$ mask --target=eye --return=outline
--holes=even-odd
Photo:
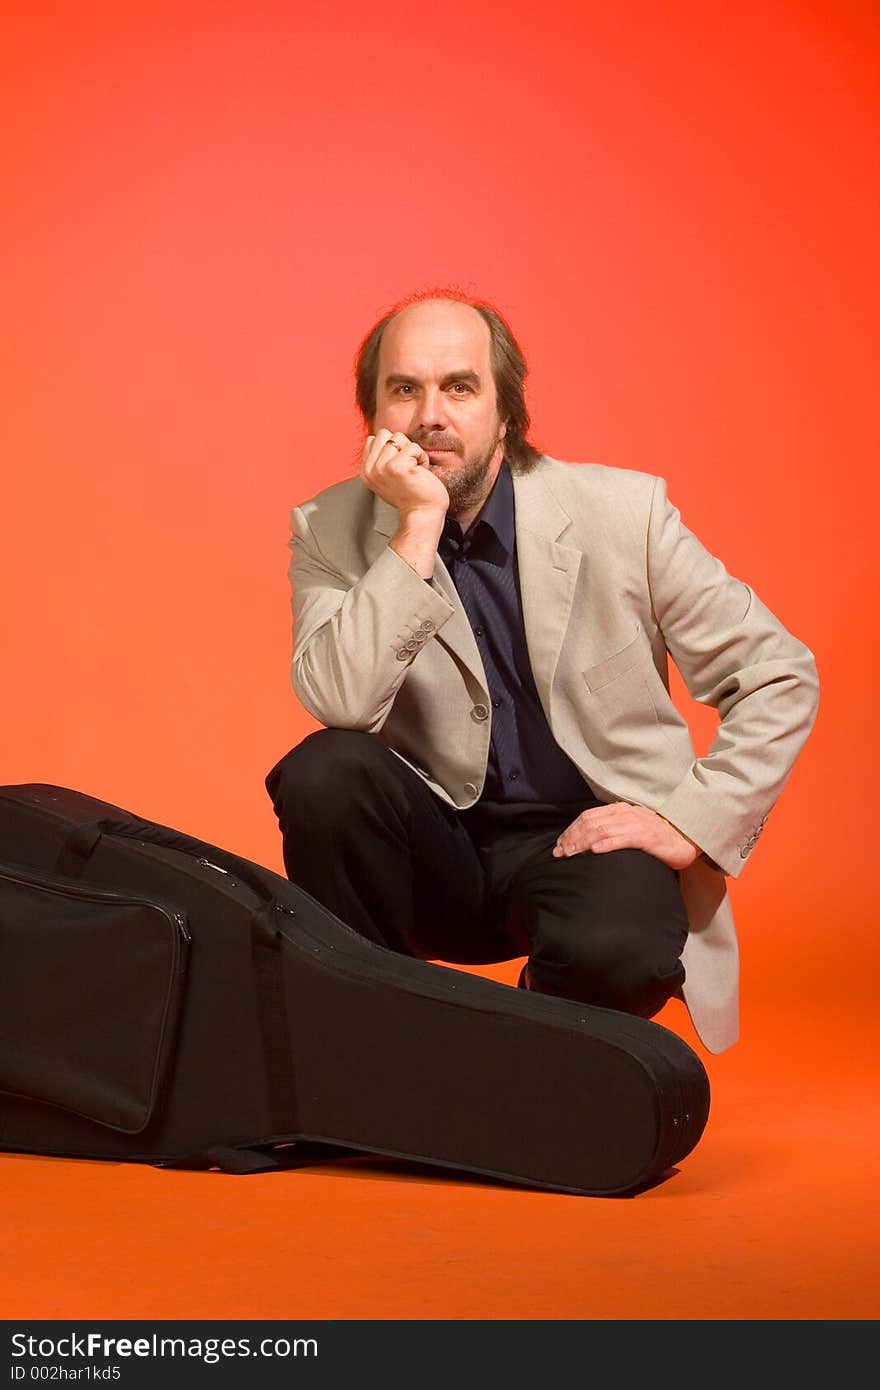
[[[457,382],[453,384],[453,389],[461,388],[464,392],[469,393],[471,389],[468,383],[462,382]]]
[[[398,393],[408,392],[412,389],[411,385],[407,383],[402,383],[397,387]]]

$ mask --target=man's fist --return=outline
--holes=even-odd
[[[366,486],[399,511],[402,522],[413,512],[432,512],[442,520],[448,508],[449,495],[442,481],[431,472],[429,458],[426,452],[401,432],[393,433],[387,429],[383,429],[367,438],[363,451],[360,476]]]

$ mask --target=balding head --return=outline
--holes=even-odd
[[[528,441],[529,417],[524,398],[524,382],[527,371],[525,360],[507,323],[493,306],[470,297],[453,288],[420,292],[398,303],[375,325],[362,342],[356,358],[356,399],[368,433],[375,430],[379,403],[380,369],[387,378],[390,357],[424,348],[426,341],[451,353],[453,346],[467,352],[479,366],[480,379],[485,385],[487,368],[494,387],[495,407],[499,421],[505,425],[504,456],[512,472],[526,472],[535,466],[542,453]]]
[[[499,419],[490,354],[491,340],[487,324],[472,307],[442,299],[431,299],[404,308],[389,323],[381,341],[377,377],[374,434],[383,429],[403,435],[421,447],[430,458],[429,468],[448,490],[450,515],[465,522],[474,516],[488,496],[503,461],[506,423]]]

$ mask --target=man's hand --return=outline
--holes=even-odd
[[[431,473],[429,455],[403,433],[383,429],[367,438],[363,452],[360,476],[366,486],[399,511],[399,525],[389,544],[422,578],[430,579],[434,570],[437,548],[444,525],[449,502],[449,494],[442,481]]]
[[[442,481],[431,472],[429,455],[402,432],[393,433],[383,428],[374,436],[368,436],[363,451],[360,476],[365,485],[399,511],[402,524],[414,513],[422,513],[439,523],[440,530],[449,504],[449,494]]]
[[[686,868],[699,856],[702,850],[657,813],[645,807],[625,802],[616,802],[585,810],[562,832],[553,851],[553,857],[566,857],[587,851],[602,853],[621,848],[641,848],[675,870]]]

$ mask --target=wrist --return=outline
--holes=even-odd
[[[434,506],[425,506],[399,512],[399,522],[395,536],[431,537],[435,542],[439,540],[446,518],[446,509]]]
[[[703,853],[701,846],[696,843],[679,828],[665,817],[661,816],[665,823],[673,829],[678,836],[694,849],[696,858],[699,858]]]
[[[424,518],[417,518],[409,524],[402,520],[400,525],[388,544],[422,579],[430,580],[434,570],[439,539],[442,528],[442,521],[431,524]]]

